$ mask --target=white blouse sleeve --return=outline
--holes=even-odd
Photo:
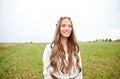
[[[43,57],[43,67],[44,67],[43,71],[44,79],[52,79],[50,72],[51,71],[49,67],[48,69],[48,67],[50,63],[50,59],[51,51],[50,44],[46,45],[46,46],[44,50]]]
[[[75,78],[76,79],[83,79],[82,74],[82,70],[80,73],[79,72]],[[78,54],[80,58],[80,65],[82,68],[82,60],[81,59],[80,50]]]

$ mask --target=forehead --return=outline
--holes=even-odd
[[[65,19],[60,23],[63,24],[71,24],[71,21],[70,20],[66,18],[67,19]]]

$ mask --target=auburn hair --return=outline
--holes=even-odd
[[[79,50],[79,48],[78,41],[77,41],[74,31],[73,25],[71,19],[72,18],[66,17],[61,17],[56,25],[56,29],[55,33],[54,38],[51,44],[51,51],[50,62],[50,66],[54,67],[53,68],[53,72],[51,73],[54,73],[58,71],[58,66],[59,66],[61,71],[63,72],[61,73],[66,73],[70,74],[71,70],[71,68],[74,66],[73,55],[76,59],[76,65],[79,70],[80,73],[81,69],[79,61],[80,61],[78,54]],[[65,50],[64,52],[63,46],[60,41],[61,36],[60,32],[61,22],[65,19],[69,19],[71,23],[72,29],[72,31],[70,35],[67,40],[68,52],[68,63],[65,57],[66,56],[65,54]],[[67,62],[67,67],[66,65]]]

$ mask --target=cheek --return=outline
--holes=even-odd
[[[62,32],[62,28],[60,28],[60,35]]]
[[[72,32],[72,28],[70,28],[71,33]]]
[[[64,31],[63,30],[62,26],[61,28],[60,26],[60,32]]]

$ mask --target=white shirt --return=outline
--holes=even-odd
[[[50,65],[51,47],[50,47],[50,44],[49,44],[45,47],[44,54],[43,54],[43,66],[44,66],[43,73],[44,74],[44,77],[45,79],[52,79],[51,74],[50,72],[53,71],[53,68],[51,67],[48,68],[49,65]],[[59,79],[69,79],[69,78],[75,78],[75,79],[84,79],[82,78],[82,71],[80,73],[71,73],[69,76],[68,74],[62,74],[62,73],[58,73],[58,72],[52,75],[56,76],[57,78],[59,78]],[[82,67],[81,59],[80,59],[80,65]],[[68,55],[66,54],[66,58],[68,58]],[[79,57],[80,57],[80,52],[79,52]],[[59,70],[59,69],[58,69]],[[59,71],[60,72],[60,71]]]

